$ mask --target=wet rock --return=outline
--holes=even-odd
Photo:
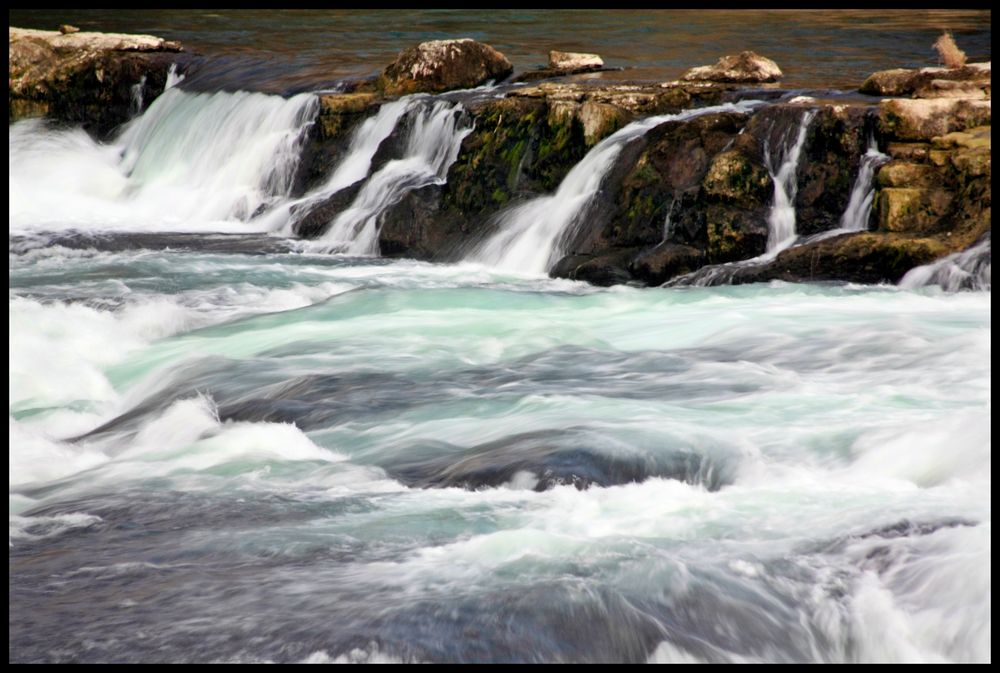
[[[549,57],[548,68],[553,70],[570,73],[575,73],[596,70],[602,68],[604,64],[603,60],[599,55],[590,53],[583,53],[565,52],[553,50],[549,52]]]
[[[87,32],[42,31],[9,27],[9,121],[38,116],[45,116],[61,121],[80,124],[102,138],[132,115],[133,86],[142,86],[143,100],[150,101],[163,91],[168,70],[181,44],[153,36]]]
[[[942,217],[948,212],[954,197],[951,192],[941,189],[930,189],[893,187],[880,190],[877,205],[879,231],[928,233],[936,229]]]
[[[701,66],[690,69],[682,76],[682,80],[689,81],[702,81],[736,83],[758,83],[773,82],[779,80],[783,75],[780,69],[774,61],[750,51],[744,51],[739,54],[724,56],[715,64],[710,66]]]
[[[771,188],[772,181],[765,169],[754,162],[740,150],[731,150],[717,155],[712,162],[702,184],[707,195],[720,201],[741,205],[751,202],[758,202],[765,198]]]
[[[513,66],[505,56],[490,46],[468,38],[428,41],[403,51],[379,76],[376,85],[386,96],[399,96],[419,92],[436,93],[457,89],[471,88],[492,80],[500,81],[511,74]]]
[[[291,215],[293,223],[293,233],[300,238],[312,239],[321,237],[335,218],[349,207],[354,200],[363,183],[361,181],[339,191],[322,200],[305,203],[292,208]]]
[[[771,263],[759,266],[749,266],[737,271],[732,280],[734,284],[775,280],[801,282],[835,280],[864,283],[896,283],[910,269],[930,262],[948,253],[948,247],[938,239],[913,237],[908,234],[860,232],[855,234],[848,234],[785,250]]]
[[[628,268],[634,279],[641,281],[649,285],[660,285],[669,280],[680,275],[694,271],[706,263],[706,257],[703,251],[688,245],[665,243],[640,253],[633,259]]]
[[[579,254],[569,255],[560,260],[553,268],[549,274],[553,277],[584,281],[599,286],[608,286],[627,283],[633,279],[628,270],[630,260],[638,250],[634,248],[627,249],[615,249],[595,255]]]
[[[877,184],[882,187],[889,188],[907,187],[926,188],[933,186],[938,181],[937,172],[932,166],[921,163],[913,163],[898,161],[894,161],[882,166],[877,175]]]

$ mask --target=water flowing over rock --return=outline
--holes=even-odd
[[[420,92],[435,93],[456,89],[471,88],[492,80],[499,81],[510,75],[514,68],[505,56],[490,46],[467,38],[460,39],[428,41],[403,51],[379,76],[377,86],[385,95],[394,96]]]
[[[991,290],[991,236],[989,232],[981,240],[967,250],[950,255],[931,264],[912,269],[899,281],[899,286],[905,289],[912,289],[934,285],[940,286],[943,290],[951,292],[962,290]]]
[[[682,79],[686,81],[702,81],[736,83],[758,83],[773,82],[778,80],[784,75],[774,61],[750,51],[744,51],[739,54],[724,56],[714,65],[694,67],[682,75]]]
[[[406,135],[405,148],[401,157],[388,162],[366,181],[349,207],[338,215],[320,239],[311,247],[318,250],[340,252],[355,255],[377,255],[379,251],[380,218],[386,210],[397,203],[409,192],[443,182],[449,168],[456,158],[462,139],[472,130],[460,119],[462,107],[446,101],[429,102],[420,100],[413,112]],[[363,143],[364,133],[357,136]]]

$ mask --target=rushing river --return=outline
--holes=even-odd
[[[688,289],[599,289],[573,282],[505,276],[476,266],[447,266],[292,254],[137,249],[118,251],[50,245],[38,237],[12,242],[10,257],[10,653],[15,660],[918,660],[987,660],[991,657],[990,293],[780,284]]]
[[[189,91],[174,86],[103,145],[77,130],[19,121],[9,131],[9,658],[15,662],[708,661],[989,661],[991,657],[991,341],[990,240],[907,275],[900,287],[778,283],[720,287],[602,288],[545,276],[622,146],[668,117],[636,121],[594,147],[555,191],[504,211],[500,233],[454,265],[377,258],[379,216],[409,190],[442,183],[470,127],[458,97],[414,97],[388,104],[355,131],[347,157],[309,194],[293,192],[304,130],[316,116],[316,97]],[[811,112],[804,112],[774,156],[775,202],[770,235],[777,248],[797,244],[793,182]],[[288,239],[294,208],[361,180],[366,183],[316,244]],[[856,175],[843,230],[867,227],[877,147]],[[396,157],[373,164],[377,148],[394,132],[407,133]],[[761,101],[724,108],[750,115]],[[614,12],[610,19],[632,26],[636,16]],[[637,67],[666,68],[639,55]],[[157,23],[146,30],[178,37]]]

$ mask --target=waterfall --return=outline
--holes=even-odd
[[[324,183],[300,198],[285,203],[269,212],[261,220],[264,230],[279,231],[288,237],[293,234],[295,219],[292,212],[307,213],[311,205],[319,203],[341,190],[367,177],[374,157],[379,147],[392,133],[401,119],[420,105],[420,101],[428,97],[421,95],[407,97],[382,105],[374,116],[368,118],[354,131],[350,144],[343,158]]]
[[[316,114],[317,102],[314,96],[302,94],[289,99],[248,92],[201,94],[188,93],[173,87],[158,97],[146,112],[126,129],[120,140],[124,150],[123,165],[134,188],[163,203],[165,209],[172,210],[185,203],[189,210],[188,216],[207,220],[234,219],[245,220],[289,194],[300,156],[304,130]]]
[[[861,158],[858,174],[853,186],[848,204],[841,218],[840,229],[844,231],[863,231],[868,229],[868,221],[875,192],[873,179],[876,169],[890,159],[888,156],[880,152],[873,135],[869,135],[867,151]]]
[[[764,142],[764,159],[774,186],[774,197],[768,216],[768,239],[765,253],[756,257],[739,261],[706,266],[690,273],[679,276],[665,283],[664,287],[689,286],[701,287],[731,284],[741,269],[763,265],[773,260],[781,252],[797,243],[795,201],[797,190],[797,170],[807,135],[808,128],[816,114],[816,110],[810,110],[803,115],[791,145],[785,151],[778,166],[774,166],[775,158],[772,154],[769,142]]]
[[[964,251],[952,254],[930,264],[914,268],[907,272],[899,282],[899,287],[906,289],[913,289],[936,284],[946,291],[951,292],[962,290],[991,290],[991,238],[988,232],[985,238]]]
[[[444,184],[448,169],[457,157],[462,140],[473,129],[461,123],[461,105],[445,100],[420,99],[418,108],[412,114],[412,120],[407,132],[406,149],[402,158],[390,161],[366,181],[349,208],[337,216],[323,237],[309,246],[318,250],[355,255],[373,255],[378,253],[379,217],[390,207],[396,204],[410,191],[433,184]]]
[[[259,231],[252,217],[289,198],[306,131],[312,123],[318,108],[316,96],[304,94],[288,98],[248,92],[190,93],[173,86],[156,98],[142,114],[129,122],[112,145],[96,142],[79,129],[58,129],[39,122],[16,123],[10,128],[10,230],[101,229],[175,231]]]
[[[566,252],[566,248],[576,236],[588,205],[597,194],[605,178],[626,145],[662,123],[690,119],[702,115],[720,112],[749,112],[759,101],[746,101],[738,104],[727,104],[685,111],[678,114],[656,116],[631,123],[600,142],[566,175],[554,194],[540,197],[506,210],[497,216],[498,232],[474,250],[468,259],[499,268],[526,273],[545,274]]]
[[[806,112],[803,116],[793,143],[784,154],[779,165],[775,167],[769,144],[765,141],[764,150],[766,164],[774,185],[774,195],[773,202],[768,218],[769,228],[767,246],[767,252],[774,256],[791,245],[796,239],[796,216],[794,203],[797,190],[797,168],[805,142],[809,125],[817,113],[814,109]]]
[[[131,87],[130,113],[133,117],[139,114],[143,111],[144,103],[144,88],[148,77],[144,73],[138,82]]]
[[[168,90],[176,86],[185,79],[185,75],[178,73],[177,65],[174,63],[169,67],[165,84],[164,91]]]

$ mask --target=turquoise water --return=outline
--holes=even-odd
[[[278,253],[259,255],[34,246],[13,243],[10,258],[10,647],[14,660],[340,660],[969,661],[990,659],[990,293],[782,284],[682,289],[595,288],[581,283],[500,274],[474,265],[449,266]],[[36,609],[40,602],[63,605],[58,613]]]
[[[194,92],[216,76],[254,88],[295,89],[368,70],[400,41],[437,37],[440,20],[468,31],[485,20],[469,12],[415,13],[408,31],[361,51],[328,36],[373,21],[371,14],[223,15],[196,13],[182,20],[171,14],[67,14],[63,21],[150,32],[218,46],[226,55],[163,94],[108,143],[36,120],[13,124],[9,134],[9,648],[11,661],[460,662],[990,661],[991,657],[991,241],[909,274],[902,287],[776,283],[714,288],[604,288],[468,263],[448,265],[333,255],[278,234],[292,230],[292,208],[368,175],[353,204],[365,214],[364,234],[377,244],[378,214],[415,186],[444,180],[453,150],[467,129],[461,99],[504,94],[495,89],[405,100],[358,129],[351,151],[317,193],[293,191],[304,135],[316,112],[316,97]],[[942,18],[989,40],[988,12],[886,14],[887,25],[857,14],[765,15],[791,23],[787,34],[753,33],[785,39],[799,63],[818,64],[807,81],[823,83],[825,59],[801,59],[802,45],[830,32],[892,30],[905,50],[929,44]],[[681,18],[693,36],[703,20],[721,40],[737,15],[608,13],[602,53],[640,29],[653,36]],[[298,56],[269,60],[240,47],[248,38],[279,52],[262,26],[270,16],[273,36],[291,39],[282,21],[316,20]],[[848,40],[844,62],[869,71],[885,53],[864,51]],[[406,134],[405,153],[373,167],[378,149],[391,134]],[[629,65],[663,75],[677,64],[635,51]],[[684,57],[701,63],[721,47],[709,40]],[[506,24],[493,20],[480,37],[501,45]],[[561,203],[579,175],[538,203]],[[357,53],[338,70],[315,58]],[[588,206],[582,200],[559,220],[569,227]],[[523,43],[526,55],[543,51],[539,35]],[[540,32],[552,15],[526,14]],[[945,292],[930,282],[985,291]]]

